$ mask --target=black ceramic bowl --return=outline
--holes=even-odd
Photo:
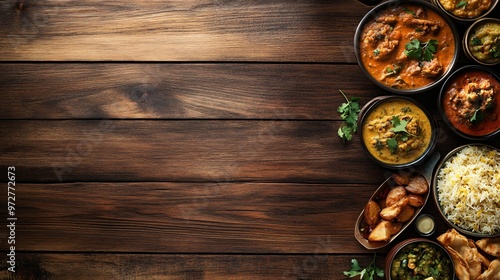
[[[415,254],[419,256],[422,252],[418,249],[425,247],[433,249],[427,249],[427,253],[432,254],[432,263],[427,265],[435,268],[428,270],[436,273],[440,273],[441,279],[456,279],[454,268],[454,262],[449,254],[441,245],[434,241],[424,238],[412,238],[403,241],[394,246],[387,255],[385,266],[385,276],[386,280],[409,279],[413,272],[410,267],[412,266],[412,259],[402,257],[405,253],[413,248]],[[398,278],[398,274],[392,269],[401,271],[399,272],[405,276]],[[442,267],[438,270],[438,262],[442,263]],[[435,276],[430,272],[426,276],[428,277]],[[421,258],[417,258],[417,265]],[[449,275],[445,278],[443,274]],[[399,269],[397,267],[406,267]]]
[[[420,104],[413,99],[406,96],[393,95],[389,96],[380,96],[373,99],[366,104],[361,110],[359,117],[359,122],[358,131],[361,139],[362,145],[368,157],[378,164],[389,169],[401,169],[414,167],[423,163],[428,156],[432,154],[437,140],[437,125],[431,114]],[[406,122],[406,128],[402,125],[405,120],[411,120]]]
[[[485,144],[477,143],[472,143],[457,147],[448,153],[441,161],[436,168],[431,187],[432,189],[434,200],[441,218],[451,227],[463,234],[479,238],[492,237],[500,236],[500,230],[498,230],[498,214],[500,210],[497,199],[498,193],[494,191],[494,187],[489,187],[485,184],[479,183],[477,177],[487,177],[493,180],[498,173],[495,166],[500,162],[500,149]],[[485,226],[485,220],[496,222],[497,232],[486,233],[480,229]],[[486,195],[488,191],[492,191],[491,195],[481,201],[479,197]],[[485,207],[490,203],[498,208]],[[459,158],[454,157],[459,153]],[[490,226],[490,228],[495,228],[495,226]],[[476,150],[470,150],[471,147]],[[474,151],[480,151],[475,154]]]
[[[471,60],[481,65],[492,66],[500,64],[500,57],[495,57],[495,53],[491,52],[490,51],[494,45],[492,43],[495,39],[498,40],[498,30],[500,30],[500,19],[496,18],[483,18],[472,23],[465,32],[462,42],[462,47],[467,57]],[[487,30],[491,31],[496,30],[495,36],[494,37],[493,32],[489,34]],[[497,50],[496,54],[500,53],[500,49]]]
[[[447,126],[457,135],[465,139],[478,141],[490,139],[496,136],[500,135],[500,77],[490,68],[478,65],[468,65],[454,71],[450,77],[446,79],[441,89],[438,100],[438,108],[439,112]],[[489,83],[484,83],[485,79]],[[484,90],[479,91],[482,87]]]
[[[435,6],[427,2],[415,0],[407,1],[388,1],[376,6],[364,16],[358,25],[354,38],[354,48],[357,61],[364,74],[374,83],[383,89],[393,93],[402,94],[414,94],[423,92],[435,87],[449,75],[456,64],[460,53],[460,38],[452,20]],[[439,25],[420,25],[416,22],[421,21],[440,21]],[[386,12],[397,13],[395,21],[384,16]],[[430,62],[435,58],[439,60],[438,64]],[[429,46],[431,41],[435,42],[434,48]],[[404,19],[410,17],[409,23]],[[412,54],[405,55],[410,50]],[[435,15],[436,19],[430,18]]]

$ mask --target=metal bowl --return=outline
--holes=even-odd
[[[354,49],[357,62],[364,74],[375,84],[385,90],[393,93],[402,94],[415,94],[430,90],[435,87],[445,79],[452,71],[458,60],[460,52],[460,39],[459,34],[453,22],[445,13],[435,6],[427,2],[418,0],[400,1],[391,0],[391,1],[384,2],[376,6],[365,15],[359,23],[356,30],[354,38]],[[425,10],[430,10],[436,13],[443,19],[444,23],[450,27],[452,35],[454,39],[454,52],[450,64],[442,67],[446,70],[429,83],[420,87],[410,87],[406,89],[405,88],[392,86],[382,82],[376,77],[372,75],[363,62],[363,51],[361,48],[361,41],[365,26],[373,21],[382,12],[389,10],[401,8],[403,12],[408,5],[421,7]],[[410,38],[405,38],[400,44],[400,48],[405,48],[410,41]],[[435,35],[436,38],[442,38],[442,34]],[[397,51],[402,53],[404,50],[398,49]],[[405,70],[405,69],[403,64],[402,68],[397,68]],[[399,63],[399,59],[394,63]]]
[[[500,19],[494,18],[483,18],[476,21],[466,30],[462,42],[462,47],[466,56],[471,60],[481,65],[492,66],[500,64],[500,57],[495,58],[490,56],[486,58],[480,58],[473,52],[473,48],[481,48],[483,45],[481,39],[475,37],[476,32],[487,24],[494,24],[500,26]]]
[[[410,238],[399,243],[392,248],[387,255],[385,265],[385,276],[386,280],[392,280],[399,279],[392,276],[391,272],[395,258],[397,258],[399,253],[402,252],[410,246],[416,246],[420,244],[424,244],[435,247],[441,256],[448,264],[447,268],[452,276],[451,280],[452,279],[456,279],[453,260],[447,251],[438,243],[429,239],[425,238]],[[438,272],[442,273],[442,269]],[[429,277],[432,275],[428,275]]]
[[[500,107],[500,77],[490,68],[478,65],[467,65],[453,72],[451,76],[447,78],[443,84],[439,94],[437,107],[442,118],[446,124],[456,135],[469,140],[480,141],[490,139],[500,135]],[[453,110],[445,104],[451,103],[451,99],[446,94],[450,89],[451,86],[458,86],[464,82],[473,79],[477,79],[479,76],[473,73],[482,73],[488,77],[492,85],[495,85],[493,89],[494,99],[493,107],[487,110],[487,114],[483,115],[484,120],[469,124],[468,120],[456,117],[456,110]],[[469,77],[463,76],[469,73]],[[461,86],[463,89],[465,86]]]
[[[485,144],[477,143],[473,143],[460,146],[454,149],[447,154],[441,161],[438,165],[435,172],[432,182],[432,190],[435,204],[436,204],[439,213],[443,220],[451,227],[455,229],[461,233],[466,235],[479,238],[492,237],[500,236],[500,231],[492,234],[483,233],[466,228],[450,220],[446,214],[440,201],[439,193],[438,188],[438,180],[440,180],[440,172],[444,167],[447,162],[451,160],[454,156],[465,148],[471,146],[480,147],[484,147],[496,151],[500,154],[500,149]],[[471,179],[461,177],[458,181],[464,182]],[[457,206],[463,207],[459,205],[454,203],[453,206],[454,210]],[[466,198],[460,198],[459,201],[465,201]],[[460,195],[459,192],[451,192],[457,195]],[[472,206],[467,205],[466,208],[470,209]],[[463,189],[464,194],[468,191]],[[496,212],[499,213],[500,209],[497,209]]]
[[[437,125],[431,114],[427,110],[427,109],[410,97],[404,96],[391,95],[389,96],[380,96],[373,99],[363,106],[360,112],[359,119],[359,125],[358,129],[362,145],[363,148],[368,157],[378,164],[385,168],[392,169],[400,169],[411,168],[422,164],[430,154],[431,155],[435,147],[437,140]],[[401,101],[409,103],[407,104],[412,104],[421,110],[430,123],[429,142],[424,151],[414,159],[410,161],[391,162],[383,159],[369,150],[368,143],[369,139],[365,139],[364,134],[364,130],[369,128],[365,127],[367,119],[373,111],[381,106],[385,106],[395,101]]]

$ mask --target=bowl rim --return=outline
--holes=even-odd
[[[481,24],[485,23],[486,22],[495,22],[500,24],[500,19],[496,18],[486,17],[479,19],[473,23],[468,27],[464,33],[463,39],[462,42],[462,48],[467,57],[468,58],[473,61],[481,65],[489,66],[493,66],[499,64],[500,64],[500,58],[497,62],[489,63],[480,60],[475,56],[473,55],[469,47],[468,40],[470,33],[477,27]]]
[[[383,167],[389,169],[404,169],[418,166],[425,162],[428,156],[432,154],[436,146],[438,133],[438,125],[429,110],[417,101],[409,96],[399,95],[382,95],[374,98],[365,104],[360,111],[359,116],[358,129],[362,147],[365,153],[371,160]],[[420,157],[411,162],[400,164],[393,164],[385,163],[377,159],[369,152],[363,139],[363,124],[367,115],[375,109],[379,104],[392,100],[399,100],[409,101],[422,110],[429,120],[431,127],[431,137],[429,145]]]
[[[437,190],[437,184],[438,176],[439,172],[447,161],[457,153],[463,149],[470,146],[478,146],[487,147],[496,150],[500,152],[500,149],[485,143],[475,142],[461,145],[453,149],[442,158],[437,165],[433,176],[431,184],[433,199],[440,217],[445,221],[445,223],[459,232],[465,235],[474,237],[478,238],[495,237],[500,237],[500,232],[496,234],[490,234],[478,233],[467,230],[462,228],[448,220],[448,219],[443,212],[441,206],[439,202]]]
[[[451,74],[458,62],[460,54],[460,35],[453,21],[449,16],[436,6],[422,0],[408,0],[404,1],[398,0],[388,0],[390,1],[383,2],[377,5],[367,12],[358,24],[354,36],[354,51],[357,62],[362,71],[368,78],[371,81],[376,85],[385,90],[390,92],[405,95],[410,95],[424,92],[436,87],[448,76]],[[443,74],[433,82],[419,88],[409,89],[406,90],[393,88],[382,83],[373,77],[367,70],[362,61],[360,51],[360,41],[364,26],[375,17],[378,12],[392,7],[396,7],[406,4],[419,5],[431,9],[443,18],[443,19],[449,26],[451,28],[454,39],[455,51],[454,55],[446,72]]]
[[[439,116],[441,117],[448,128],[454,132],[458,136],[468,140],[478,141],[487,140],[495,137],[500,135],[500,129],[485,135],[479,136],[473,136],[465,133],[459,130],[452,125],[443,110],[442,105],[442,99],[444,95],[445,90],[449,83],[455,76],[463,72],[475,69],[480,70],[487,72],[492,75],[500,82],[500,76],[494,71],[490,68],[482,65],[466,65],[457,69],[450,74],[443,83],[439,92],[437,100],[437,107]]]
[[[450,255],[448,251],[440,244],[438,242],[425,237],[417,237],[413,238],[409,238],[398,243],[388,252],[386,257],[384,271],[386,280],[392,280],[391,274],[390,272],[394,258],[398,254],[400,250],[407,246],[411,244],[423,242],[424,243],[428,243],[432,244],[441,250],[444,254],[450,260],[451,270],[453,273],[453,279],[457,279],[454,267],[455,267],[453,259]]]
[[[458,22],[469,23],[483,18],[488,16],[495,8],[499,1],[500,0],[493,0],[493,1],[489,9],[482,14],[479,15],[475,17],[469,18],[465,18],[457,16],[445,9],[440,0],[432,0],[433,3],[441,10],[447,15],[454,20]]]

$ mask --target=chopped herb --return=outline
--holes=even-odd
[[[411,112],[411,108],[407,107],[403,107],[401,110],[401,112],[406,113]]]
[[[484,119],[484,115],[482,111],[480,109],[476,109],[472,117],[469,119],[471,123],[474,123],[482,121]]]
[[[396,152],[398,147],[398,143],[396,139],[394,138],[388,138],[386,142],[390,151],[392,152],[390,153],[394,153]]]
[[[378,137],[376,140],[376,144],[375,142],[374,146],[377,150],[381,150],[384,146],[382,142]]]
[[[472,45],[476,46],[478,45],[482,45],[482,40],[480,38],[474,37],[472,40]]]
[[[392,68],[391,66],[386,67],[385,72],[386,70],[386,76],[396,75],[400,73],[402,68],[403,68],[401,64],[399,63],[394,63],[396,64],[392,64]]]
[[[384,270],[376,266],[375,262],[376,256],[376,252],[372,261],[366,268],[362,268],[359,263],[356,259],[352,259],[351,262],[351,270],[348,271],[344,271],[343,274],[347,276],[352,278],[358,276],[359,276],[359,279],[364,280],[373,280],[377,278],[378,277],[383,278],[384,276]]]
[[[412,136],[416,136],[407,131],[406,128],[408,121],[399,119],[399,116],[393,116],[391,122],[393,126],[392,131],[396,133],[402,133],[406,134],[406,136],[410,135]]]
[[[339,137],[346,141],[352,141],[352,136],[357,130],[357,125],[358,115],[360,111],[359,98],[351,97],[350,101],[340,89],[339,91],[344,97],[347,103],[342,103],[337,110],[341,115],[341,117],[344,121],[340,127],[339,126],[338,133]]]
[[[405,7],[403,7],[403,11],[414,16],[415,16],[415,12]]]
[[[379,49],[375,49],[373,52],[373,53],[375,57],[379,55],[380,54],[380,50]]]
[[[458,8],[462,8],[462,6],[465,10],[465,7],[468,3],[468,1],[460,1],[456,6],[457,10]]]
[[[417,39],[413,39],[405,45],[405,50],[404,52],[407,57],[419,60],[420,61],[431,61],[433,58],[433,56],[437,51],[438,40],[432,39],[424,43],[421,42]]]

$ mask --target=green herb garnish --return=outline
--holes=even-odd
[[[375,49],[373,52],[373,53],[375,57],[379,55],[380,54],[380,50],[379,49]]]
[[[432,61],[433,57],[437,50],[438,41],[433,39],[430,40],[424,43],[421,42],[417,39],[413,39],[405,45],[405,50],[404,52],[407,57],[419,60],[420,61]]]
[[[376,255],[375,253],[372,261],[366,268],[362,268],[359,263],[356,259],[352,259],[351,262],[351,270],[347,271],[344,271],[343,274],[347,276],[352,278],[358,276],[359,276],[359,279],[364,280],[373,280],[377,277],[383,278],[384,277],[384,273],[383,269],[377,267],[375,263]]]
[[[386,140],[387,145],[388,147],[391,152],[391,153],[395,153],[396,152],[398,147],[398,143],[396,139],[397,138],[390,138]]]
[[[396,133],[404,133],[408,135],[415,136],[416,138],[416,135],[412,134],[406,130],[406,127],[408,123],[408,121],[399,119],[399,116],[393,116],[391,122],[393,126],[392,131]]]
[[[339,137],[346,141],[352,141],[352,136],[357,130],[357,125],[358,115],[360,111],[359,98],[351,97],[350,101],[345,94],[340,90],[338,91],[342,94],[346,101],[346,103],[342,103],[337,110],[341,115],[341,117],[345,122],[339,127],[338,132]]]
[[[479,109],[475,110],[475,111],[473,115],[469,120],[471,123],[482,122],[480,121],[484,120],[484,116],[483,112]]]
[[[465,7],[468,3],[468,1],[460,1],[456,6],[457,10],[458,8],[462,8],[462,6],[465,10]]]
[[[472,45],[476,46],[478,45],[482,45],[482,40],[480,38],[474,37],[472,40]]]

